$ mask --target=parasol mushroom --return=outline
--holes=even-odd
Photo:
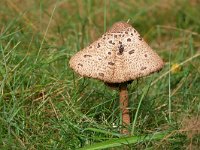
[[[129,24],[125,22],[117,22],[100,38],[82,50],[77,53],[71,58],[69,63],[71,68],[76,72],[82,76],[87,77],[98,79],[108,84],[115,85],[119,85],[120,107],[122,114],[122,122],[124,127],[130,125],[130,119],[128,107],[128,94],[127,85],[129,82],[141,77],[143,77],[155,72],[161,70],[164,65],[164,63],[160,57],[155,53],[143,39],[137,31]],[[124,134],[129,134],[128,129],[124,128],[120,132]]]

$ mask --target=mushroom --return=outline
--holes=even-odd
[[[143,39],[137,31],[129,24],[125,22],[117,22],[104,34],[97,40],[88,46],[71,57],[69,62],[70,66],[74,71],[82,76],[87,77],[98,79],[109,85],[119,86],[120,107],[122,114],[122,123],[123,127],[120,133],[126,134],[130,134],[126,126],[130,125],[130,119],[128,107],[128,95],[127,84],[138,78],[146,76],[157,71],[161,70],[164,65],[163,61],[149,46]]]

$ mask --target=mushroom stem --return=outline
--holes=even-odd
[[[130,119],[128,107],[128,94],[127,83],[122,83],[122,85],[121,83],[119,87],[120,93],[119,95],[120,97],[119,101],[120,105],[120,109],[122,113],[122,123],[123,127],[121,131],[122,134],[129,134],[129,130],[127,128],[128,125],[130,125]]]

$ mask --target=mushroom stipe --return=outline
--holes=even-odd
[[[87,77],[94,78],[102,81],[106,84],[112,87],[119,88],[120,103],[120,107],[122,114],[122,125],[123,127],[121,131],[122,134],[130,134],[127,128],[130,124],[130,118],[128,108],[128,95],[127,84],[138,78],[146,76],[152,73],[157,72],[163,68],[164,64],[163,60],[157,55],[143,39],[139,33],[129,24],[125,22],[117,22],[100,38],[82,50],[77,53],[71,58],[69,63],[71,68],[76,72],[82,76]]]
[[[119,93],[120,91],[119,95],[120,97],[119,102],[120,108],[122,115],[122,125],[123,129],[122,127],[121,132],[123,134],[129,134],[129,130],[127,129],[130,123],[130,119],[128,107],[128,94],[127,83],[123,83],[119,85]]]

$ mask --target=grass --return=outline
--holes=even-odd
[[[196,149],[200,146],[200,129],[199,125],[200,99],[200,27],[199,2],[195,0],[178,0],[166,1],[152,0],[147,2],[142,0],[138,1],[130,0],[123,1],[111,0],[98,1],[94,0],[43,0],[39,1],[11,0],[0,1],[0,127],[0,149],[98,149],[102,148],[113,149]],[[165,60],[165,68],[160,72],[133,82],[129,87],[130,107],[132,124],[129,128],[134,134],[128,138],[119,134],[121,120],[118,103],[118,92],[105,86],[102,82],[78,76],[69,68],[68,63],[71,56],[88,44],[96,39],[115,22],[121,20],[125,21],[129,20],[151,46]]]

